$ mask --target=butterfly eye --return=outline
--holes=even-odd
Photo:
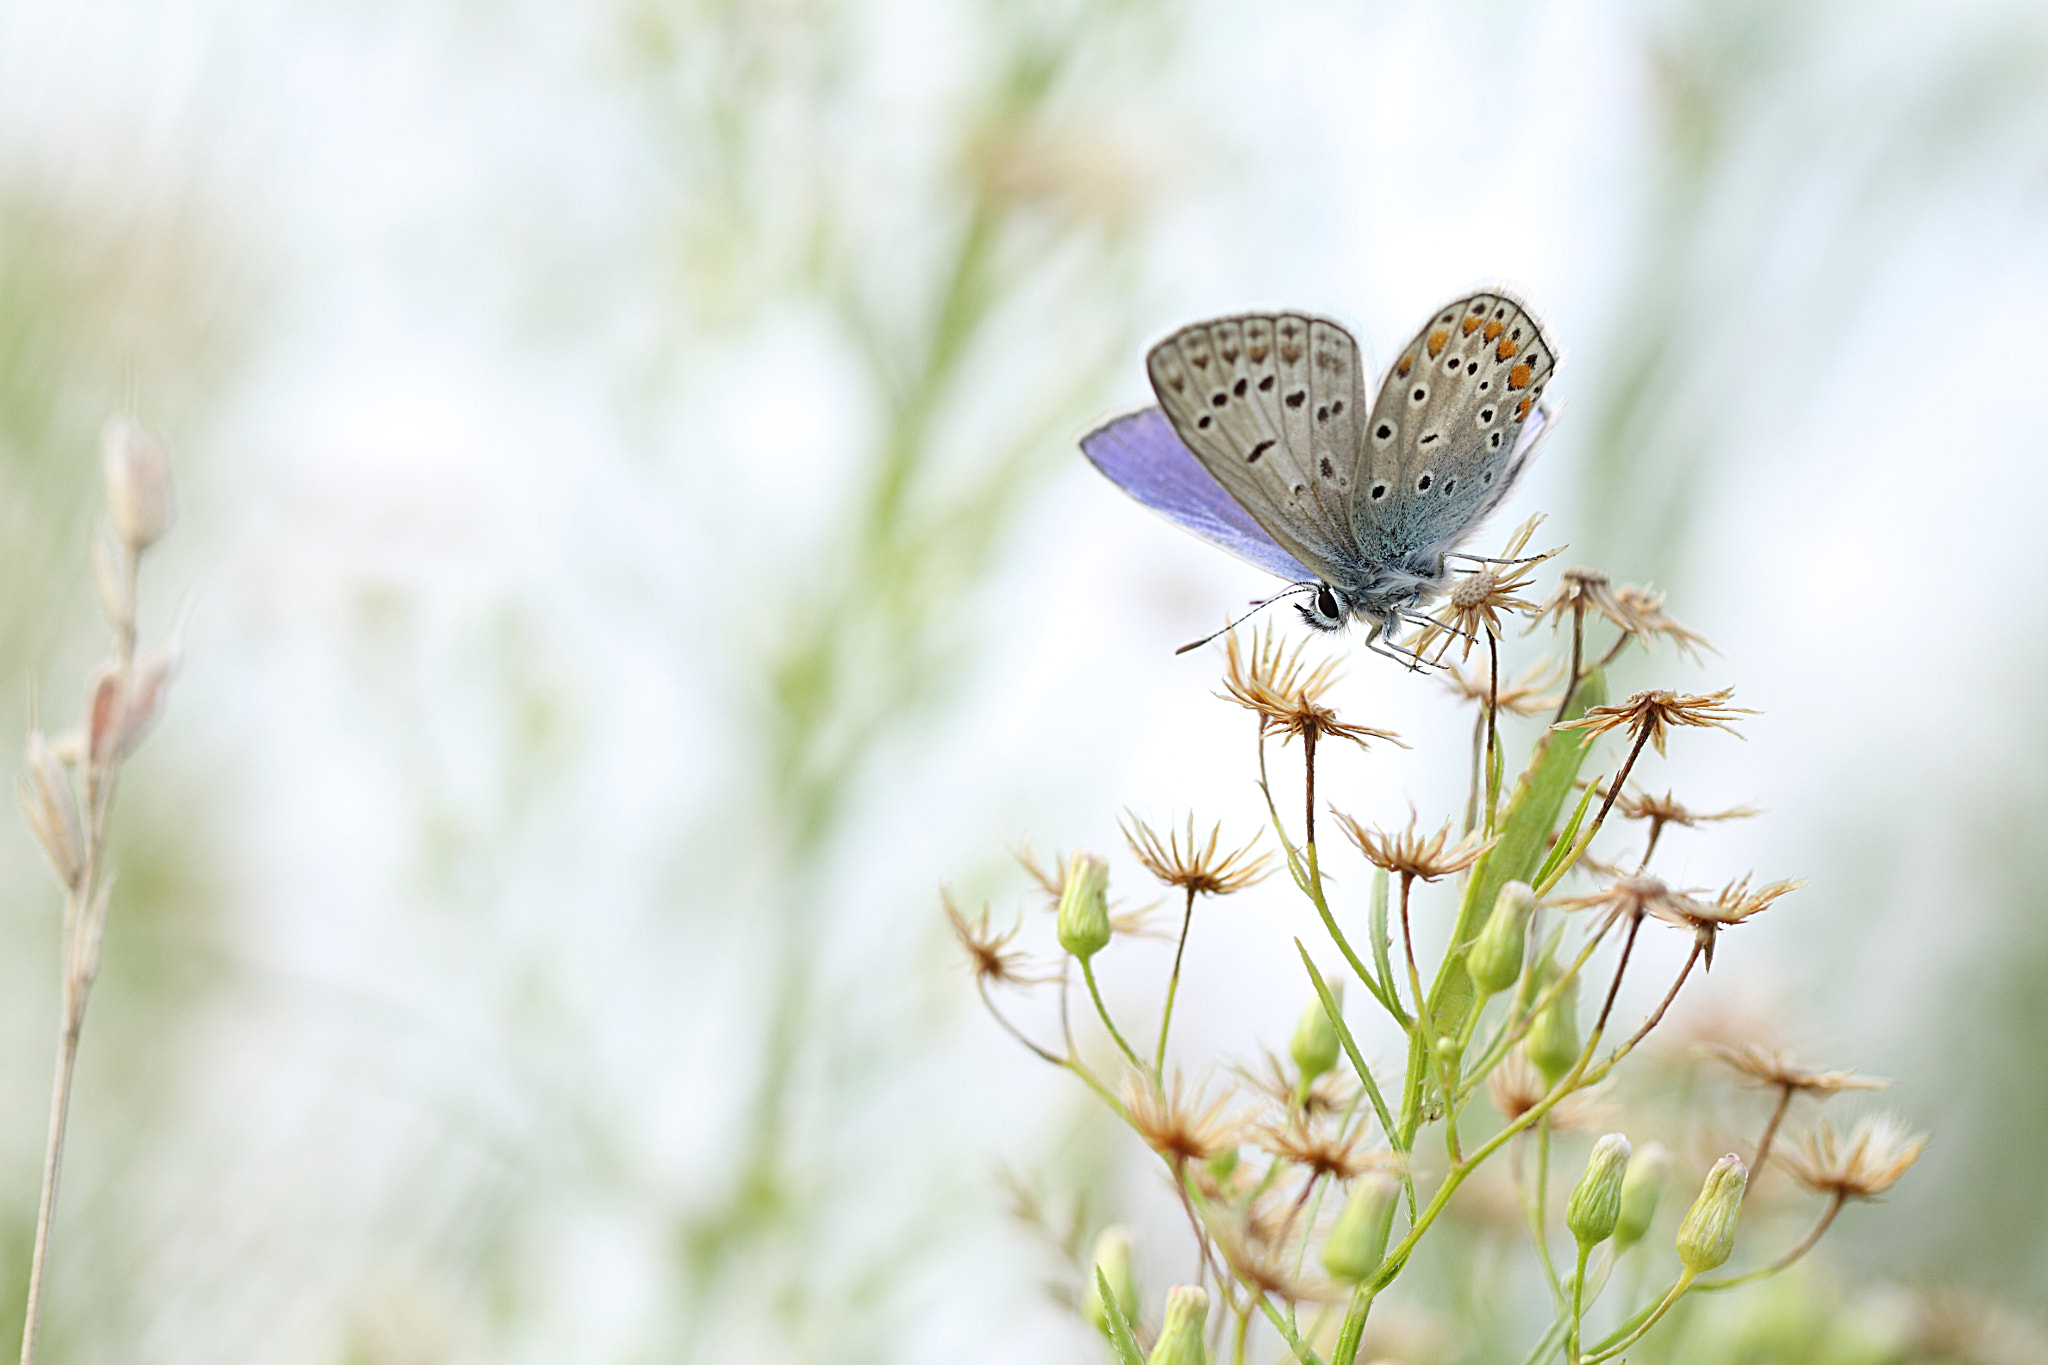
[[[1334,619],[1340,615],[1339,607],[1335,594],[1328,585],[1322,585],[1316,594],[1315,603],[1318,612],[1327,618]]]

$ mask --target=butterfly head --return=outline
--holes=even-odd
[[[1350,597],[1341,590],[1325,582],[1317,582],[1311,591],[1303,594],[1303,600],[1296,603],[1296,609],[1306,624],[1315,629],[1328,632],[1342,629],[1349,621],[1353,607]]]

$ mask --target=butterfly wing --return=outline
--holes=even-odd
[[[1367,425],[1358,495],[1352,507],[1352,528],[1367,561],[1427,571],[1502,501],[1531,458],[1550,422],[1538,401],[1556,365],[1558,355],[1533,314],[1513,296],[1489,290],[1444,305],[1395,359],[1376,399]]]
[[[1082,437],[1081,448],[1098,470],[1141,503],[1232,554],[1290,581],[1301,581],[1314,576],[1255,521],[1180,440],[1162,409],[1153,407],[1113,419]]]
[[[1360,417],[1364,410],[1363,371],[1355,340],[1336,322],[1297,314],[1252,314],[1195,324],[1168,337],[1148,354],[1148,373],[1163,410],[1179,439],[1215,480],[1283,550],[1320,578],[1342,584],[1355,576],[1359,550],[1350,513],[1360,469]]]

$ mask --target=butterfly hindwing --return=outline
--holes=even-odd
[[[1358,561],[1350,508],[1359,468],[1359,414],[1364,408],[1362,368],[1355,342],[1343,328],[1326,320],[1293,314],[1258,314],[1220,319],[1184,328],[1155,347],[1148,356],[1148,374],[1173,429],[1216,480],[1282,547],[1320,578],[1337,578]]]
[[[1396,357],[1374,403],[1366,428],[1360,495],[1353,504],[1353,528],[1362,555],[1374,562],[1425,567],[1453,547],[1504,498],[1532,453],[1547,419],[1538,401],[1556,365],[1556,351],[1532,314],[1513,296],[1489,290],[1444,305]]]

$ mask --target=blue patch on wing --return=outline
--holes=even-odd
[[[1085,454],[1103,474],[1138,501],[1232,554],[1289,581],[1314,581],[1317,577],[1286,551],[1233,499],[1179,438],[1161,408],[1151,407],[1110,421],[1084,436],[1080,443]]]

